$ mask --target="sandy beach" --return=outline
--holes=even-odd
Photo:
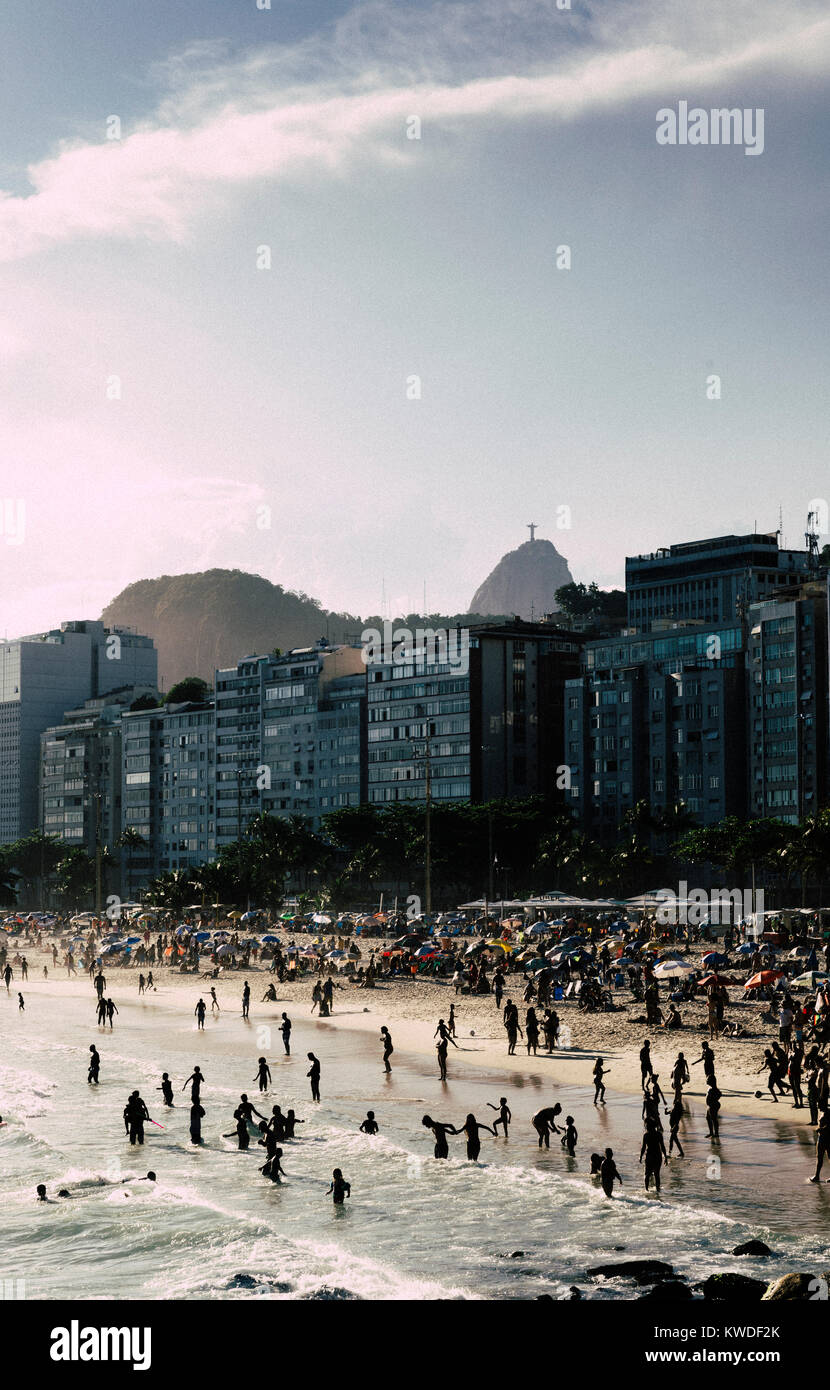
[[[311,1011],[311,993],[316,976],[311,972],[295,982],[282,984],[259,962],[245,969],[223,970],[215,984],[222,1009],[241,1013],[241,991],[246,978],[251,984],[251,1021],[261,1025],[276,1024],[284,1008],[294,1020],[337,1032],[356,1030],[378,1037],[381,1025],[390,1027],[396,1051],[435,1057],[435,1025],[455,1005],[457,1048],[450,1048],[449,1069],[471,1066],[586,1088],[593,1095],[592,1070],[597,1055],[605,1059],[608,1095],[641,1093],[638,1053],[645,1037],[650,1037],[653,1062],[664,1091],[670,1093],[669,1076],[678,1051],[685,1052],[692,1078],[683,1095],[702,1098],[706,1092],[702,1066],[690,1065],[700,1056],[702,1039],[708,1038],[706,1001],[681,1004],[682,1029],[647,1028],[643,1004],[635,1002],[626,988],[615,992],[616,1012],[583,1014],[572,1000],[555,1004],[561,1020],[560,1045],[551,1055],[540,1045],[537,1055],[528,1055],[521,1036],[514,1057],[507,1056],[507,1039],[492,995],[457,994],[449,981],[427,976],[378,981],[373,989],[361,988],[344,975],[336,975],[332,1017],[320,1020]],[[726,1019],[740,1022],[750,1036],[739,1039],[724,1036],[713,1042],[723,1113],[770,1117],[800,1125],[809,1124],[808,1109],[794,1109],[788,1095],[773,1103],[766,1088],[766,1073],[758,1073],[764,1050],[777,1035],[777,1025],[760,1020],[768,1005],[744,1000],[742,986],[730,987]],[[139,969],[106,965],[108,988],[120,1009],[151,1007],[189,1019],[200,994],[208,1000],[211,982],[167,968],[153,968],[158,991],[140,998],[137,991]],[[56,998],[94,993],[87,976],[67,980],[65,967],[51,967],[47,983],[41,979],[47,952],[28,951],[30,978],[28,986]],[[524,983],[519,975],[510,975],[504,999],[513,998],[523,1022],[526,1008],[522,1001]],[[702,943],[682,955],[695,965],[711,946]],[[267,985],[274,982],[278,1002],[261,1002]],[[270,1049],[281,1050],[281,1038],[274,1028]],[[374,939],[370,946],[379,953],[386,943]],[[369,943],[363,943],[364,963],[368,958]]]

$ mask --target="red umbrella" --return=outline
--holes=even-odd
[[[715,973],[711,973],[697,981],[697,988],[704,988],[713,983],[724,985],[734,985],[738,982],[730,977]]]
[[[746,990],[757,987],[764,986],[771,984],[783,976],[785,972],[778,970],[764,970],[753,975],[749,981],[747,981],[744,987]]]

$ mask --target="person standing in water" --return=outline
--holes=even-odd
[[[150,1118],[146,1105],[137,1089],[131,1095],[125,1108],[124,1115],[128,1128],[131,1145],[144,1145],[144,1122]]]
[[[242,1015],[243,1019],[249,1018],[250,988],[248,981],[245,981],[242,994]]]
[[[387,1073],[391,1073],[391,1067],[389,1059],[393,1051],[392,1039],[388,1027],[384,1026],[380,1030],[383,1047],[383,1058],[384,1068]]]
[[[25,1007],[24,998],[21,992],[18,992],[19,1007],[19,1011],[24,1011]]]
[[[666,1157],[665,1147],[661,1130],[654,1123],[649,1123],[645,1130],[641,1148],[640,1161],[645,1163],[644,1183],[646,1191],[649,1191],[650,1179],[654,1179],[656,1193],[660,1194],[660,1170]]]
[[[443,1037],[439,1039],[436,1047],[439,1066],[439,1079],[443,1081],[447,1081],[447,1059],[449,1039]]]
[[[311,1067],[307,1073],[307,1077],[310,1081],[312,1098],[315,1102],[320,1102],[320,1086],[321,1064],[312,1051],[307,1054],[308,1059],[311,1063]]]
[[[816,1167],[814,1175],[808,1180],[812,1183],[818,1183],[824,1160],[830,1148],[830,1111],[827,1107],[821,1111],[816,1137]]]
[[[205,1112],[198,1099],[192,1101],[190,1112],[190,1132],[191,1142],[196,1145],[202,1144],[201,1122],[205,1115]]]
[[[505,1097],[501,1097],[498,1106],[488,1103],[488,1108],[491,1108],[498,1112],[499,1118],[493,1122],[493,1128],[495,1136],[500,1125],[503,1126],[505,1139],[508,1139],[508,1128],[512,1118],[511,1112]]]
[[[305,1120],[297,1118],[293,1109],[289,1109],[285,1116],[285,1139],[295,1139],[295,1125],[299,1123],[305,1123]]]
[[[162,1082],[159,1088],[162,1092],[164,1105],[169,1108],[172,1108],[174,1104],[173,1097],[173,1090],[172,1083],[170,1082],[168,1073],[164,1072],[162,1076]]]
[[[671,1156],[672,1150],[676,1145],[680,1158],[685,1156],[679,1137],[679,1127],[683,1117],[683,1105],[682,1096],[678,1094],[675,1099],[669,1115],[670,1135],[670,1141],[667,1155]]]
[[[110,1029],[111,1031],[114,1025],[113,1020],[114,1015],[119,1012],[114,1002],[111,998],[107,998],[106,1003],[106,1014]]]
[[[345,1197],[350,1197],[351,1191],[351,1184],[343,1178],[342,1170],[338,1168],[333,1169],[332,1182],[325,1196],[333,1195],[334,1205],[343,1205]]]
[[[434,1155],[435,1159],[445,1159],[449,1157],[449,1150],[446,1138],[447,1134],[457,1135],[459,1131],[452,1124],[435,1121],[428,1115],[423,1115],[422,1125],[432,1131],[435,1142]]]
[[[269,1088],[271,1080],[271,1072],[266,1060],[263,1056],[258,1059],[258,1071],[257,1076],[253,1079],[258,1081],[260,1092],[266,1092]]]
[[[91,1045],[89,1049],[90,1053],[90,1059],[88,1075],[88,1084],[99,1084],[100,1056],[95,1045]]]
[[[538,1135],[538,1147],[550,1148],[550,1134],[560,1132],[555,1119],[561,1112],[562,1106],[558,1102],[552,1107],[544,1108],[532,1116],[531,1122]]]
[[[197,1030],[204,1030],[204,1023],[206,1011],[206,1006],[202,997],[200,997],[195,1008],[194,1013],[197,1018]]]
[[[466,1147],[468,1160],[475,1161],[479,1158],[481,1146],[479,1136],[480,1130],[485,1130],[495,1136],[495,1131],[491,1126],[478,1122],[473,1114],[469,1112],[464,1123],[457,1132],[466,1134],[467,1143]]]
[[[211,987],[210,991],[211,999],[211,1012],[219,1012],[221,1011],[217,996],[215,987]]]
[[[603,1056],[598,1056],[593,1069],[593,1076],[595,1088],[594,1100],[593,1104],[605,1104],[605,1096],[606,1090],[603,1079],[606,1072],[603,1062]]]
[[[722,1094],[716,1085],[712,1085],[707,1092],[706,1099],[706,1116],[708,1131],[711,1139],[715,1142],[719,1142],[719,1121],[718,1116],[720,1108],[720,1099]]]
[[[104,1027],[106,1024],[106,1018],[107,1012],[106,1001],[103,996],[99,996],[97,1007],[97,1020],[99,1027]]]
[[[622,1187],[622,1179],[616,1167],[613,1156],[613,1151],[610,1147],[605,1149],[605,1153],[599,1168],[600,1182],[605,1195],[609,1200],[613,1195],[613,1187],[614,1181],[618,1181]]]
[[[375,1117],[375,1112],[370,1110],[359,1128],[360,1132],[370,1135],[376,1135],[379,1131],[379,1127]]]
[[[280,1025],[280,1030],[283,1040],[285,1055],[290,1057],[290,1040],[292,1028],[292,1023],[286,1012],[282,1012],[282,1021]]]
[[[575,1149],[578,1138],[578,1133],[574,1124],[574,1120],[572,1116],[566,1116],[566,1127],[561,1140],[562,1147],[566,1149],[567,1152],[570,1157],[575,1157]]]
[[[201,1086],[205,1079],[198,1065],[196,1065],[192,1074],[187,1078],[181,1090],[184,1091],[189,1083],[191,1084],[191,1102],[198,1103],[200,1099],[200,1092]]]

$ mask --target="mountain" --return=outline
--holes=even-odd
[[[540,620],[544,614],[559,611],[553,595],[557,589],[573,581],[567,562],[550,541],[545,539],[533,539],[504,555],[474,595],[470,606],[472,610],[483,613],[505,613],[518,616],[527,621],[533,619]]]
[[[138,581],[128,586],[110,602],[100,617],[105,624],[132,627],[154,639],[159,653],[159,679],[163,689],[188,675],[198,675],[213,685],[215,667],[230,667],[245,655],[308,645],[325,636],[332,642],[358,640],[363,626],[361,619],[352,615],[330,613],[306,594],[287,591],[260,576],[238,570],[213,569],[209,571]]]
[[[159,683],[164,690],[188,676],[199,676],[213,685],[215,669],[233,666],[243,656],[306,646],[325,636],[331,643],[360,641],[364,627],[382,628],[382,617],[363,619],[353,615],[328,611],[316,600],[304,594],[286,590],[258,575],[238,570],[214,569],[209,571],[138,581],[128,586],[107,605],[100,618],[107,626],[128,626],[153,638],[159,653]],[[468,626],[492,615],[474,613],[449,616],[413,614],[393,619],[394,624],[415,630],[420,627]]]

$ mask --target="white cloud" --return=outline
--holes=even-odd
[[[410,159],[418,147],[404,138],[404,121],[412,112],[440,127],[538,117],[569,119],[646,97],[701,92],[762,70],[825,74],[830,68],[830,21],[811,5],[732,6],[728,25],[713,7],[619,5],[589,23],[554,9],[535,0],[486,1],[482,6],[456,5],[406,18],[386,5],[361,6],[337,25],[315,51],[314,75],[303,83],[300,76],[312,50],[307,43],[287,52],[264,50],[224,64],[222,46],[202,44],[171,61],[165,71],[172,90],[152,121],[118,141],[70,144],[28,170],[33,193],[24,197],[0,193],[0,260],[14,260],[77,237],[135,237],[183,242],[196,220],[241,183],[318,171],[343,172],[353,158]],[[497,65],[498,11],[514,38],[509,57]],[[406,48],[417,35],[426,40],[419,59],[404,72]],[[444,54],[469,73],[463,80],[450,81]],[[682,47],[669,34],[684,33]]]

